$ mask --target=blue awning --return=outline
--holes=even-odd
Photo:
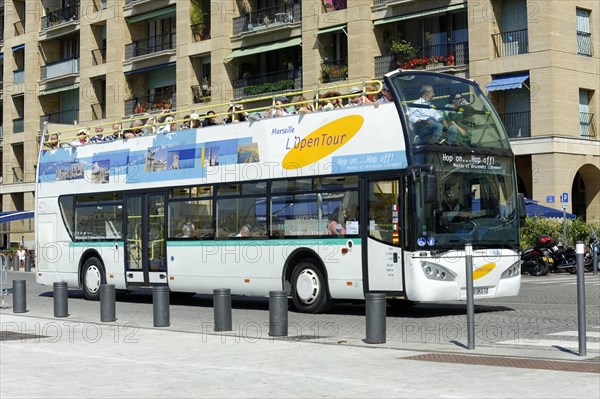
[[[555,218],[563,218],[563,211],[552,208],[545,206],[539,204],[538,201],[525,198],[526,209],[528,217],[532,217]],[[566,219],[572,220],[576,219],[576,215],[567,212],[565,215]]]
[[[166,68],[168,67],[175,66],[177,62],[169,62],[171,63],[162,64],[133,70],[124,72],[124,75],[127,76],[134,74],[147,72],[149,71]]]
[[[34,211],[9,211],[7,212],[0,212],[0,223],[5,223],[14,221],[19,220],[33,218],[34,216]]]
[[[25,45],[26,44],[22,44],[20,45],[19,45],[12,47],[12,51],[14,52],[19,50],[24,49]]]
[[[519,89],[523,87],[523,83],[529,78],[529,73],[524,73],[522,74],[496,77],[491,82],[486,85],[487,92],[502,90]]]

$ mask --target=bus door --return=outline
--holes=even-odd
[[[167,284],[166,241],[166,226],[165,215],[166,193],[140,193],[126,196],[126,231],[125,260],[126,280],[128,284],[138,285],[161,284]]]
[[[367,239],[362,250],[366,253],[366,260],[369,291],[384,291],[391,295],[402,295],[404,291],[404,279],[402,265],[402,250],[401,246],[402,240],[400,227],[403,205],[401,192],[401,182],[399,178],[372,178],[367,180],[366,208],[368,212],[366,221]]]

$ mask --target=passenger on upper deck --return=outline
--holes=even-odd
[[[412,103],[413,106],[409,108],[409,119],[414,127],[415,136],[413,140],[414,144],[441,144],[446,141],[442,136],[445,126],[443,114],[435,108],[431,101],[435,97],[435,92],[431,84],[426,84],[421,87],[420,98]],[[456,143],[457,128],[451,125],[447,130],[449,134],[450,143]]]
[[[190,116],[190,127],[196,129],[194,128],[198,128],[202,126],[199,114],[195,113],[192,113]]]
[[[114,131],[110,135],[105,137],[106,142],[107,141],[112,141],[122,139],[122,128],[120,123],[116,122],[112,124],[112,131]]]
[[[221,123],[214,111],[210,110],[211,111],[208,111],[206,115],[207,117],[204,119],[202,124],[204,127],[209,126],[213,126],[220,125]]]
[[[382,96],[378,101],[380,104],[393,103],[393,97],[391,92],[388,87],[384,84],[381,91],[382,95]]]
[[[472,110],[472,106],[466,101],[460,92],[456,92],[453,96],[450,97],[450,102],[445,106],[446,110],[444,113],[445,114],[445,118],[449,126],[454,126],[458,134],[457,137],[457,144],[461,144],[470,145],[472,135],[469,128],[465,125],[465,110]]]
[[[130,129],[125,132],[124,138],[127,139],[143,136],[142,127],[143,127],[143,123],[142,121],[138,119],[133,122]]]
[[[312,112],[314,112],[314,108],[313,108],[312,104],[309,103],[305,97],[301,96],[297,96],[293,98],[292,102],[295,103],[301,103],[295,105],[296,111],[296,113],[301,114]]]
[[[45,142],[43,146],[43,150],[54,150],[59,148],[59,134],[57,133],[51,133],[49,137],[47,142]]]
[[[103,130],[102,126],[96,126],[95,129],[95,135],[88,141],[91,143],[97,144],[98,143],[106,141],[103,135]]]
[[[228,110],[229,115],[225,122],[226,123],[234,123],[247,121],[247,115],[248,115],[244,110],[243,106],[240,104],[236,105],[231,105]]]
[[[77,138],[71,143],[71,146],[74,147],[83,145],[87,144],[87,134],[85,129],[80,129],[77,134]]]
[[[335,109],[339,109],[343,108],[342,100],[338,98],[333,97],[340,97],[341,93],[337,91],[328,91],[321,97],[322,101],[320,101],[319,106],[319,110],[324,110],[326,111]]]

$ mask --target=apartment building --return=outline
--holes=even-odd
[[[137,113],[159,110],[168,103],[177,108],[215,106],[231,100],[329,84],[377,78],[399,66],[430,69],[476,79],[496,105],[510,135],[517,158],[520,192],[549,206],[559,208],[561,193],[568,193],[567,210],[588,221],[600,221],[600,139],[597,120],[600,113],[600,7],[596,1],[460,0],[101,0],[72,1],[58,0],[0,0],[0,69],[2,85],[0,108],[0,162],[2,166],[0,211],[33,210],[38,142],[43,122],[87,125],[106,123]],[[0,223],[4,243],[32,240],[32,220]],[[400,39],[410,43],[415,52],[412,60],[399,60],[391,51],[392,44]]]

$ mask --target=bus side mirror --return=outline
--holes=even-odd
[[[424,182],[423,180],[424,192],[424,201],[427,203],[435,203],[437,200],[437,177],[432,174],[426,174],[423,176]]]
[[[517,199],[518,203],[519,224],[520,227],[523,227],[525,224],[525,222],[527,215],[525,200],[524,196],[522,193],[518,193]]]

